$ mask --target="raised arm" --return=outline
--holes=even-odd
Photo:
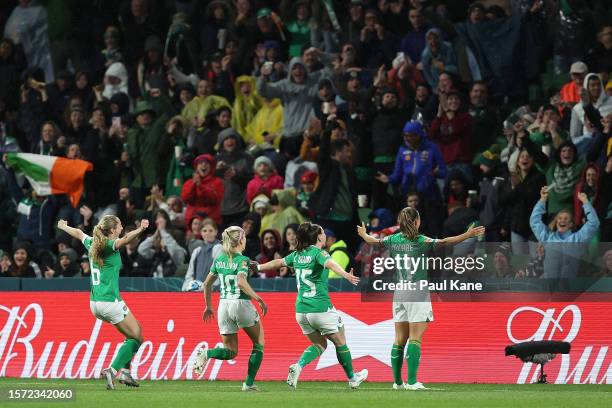
[[[262,316],[265,316],[267,313],[267,306],[263,300],[255,291],[248,282],[247,278],[245,273],[240,273],[236,276],[238,277],[237,284],[240,290],[247,295],[257,302],[260,306],[262,312]]]
[[[379,239],[372,236],[368,234],[367,233],[366,227],[364,222],[363,221],[361,226],[357,226],[357,232],[360,237],[368,244],[379,244],[381,241]]]
[[[114,245],[116,250],[117,250],[126,245],[137,237],[141,234],[147,229],[149,225],[149,221],[146,219],[142,219],[138,228],[124,235],[123,237],[116,240]]]
[[[87,235],[77,228],[69,227],[66,220],[59,220],[57,226],[57,228],[63,231],[72,237],[82,242],[86,236]]]
[[[482,235],[484,235],[485,231],[485,226],[471,226],[465,233],[455,236],[449,237],[442,239],[436,241],[438,245],[456,244],[468,239],[476,237]]]
[[[346,272],[340,265],[331,258],[330,258],[325,261],[324,267],[331,270],[340,276],[346,279],[354,285],[358,285],[360,278],[353,275],[353,270],[351,269],[350,273]]]

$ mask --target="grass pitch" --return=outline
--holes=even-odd
[[[3,396],[0,406],[8,408],[21,406],[30,408],[41,407],[75,407],[184,408],[190,407],[223,408],[303,408],[334,408],[349,407],[353,408],[432,407],[438,408],[453,407],[507,407],[511,408],[528,407],[590,407],[612,407],[612,385],[555,385],[551,384],[511,385],[489,384],[426,384],[432,391],[393,391],[390,383],[363,383],[359,390],[350,390],[346,382],[299,382],[297,392],[290,392],[284,382],[256,382],[261,390],[257,393],[240,392],[241,383],[224,381],[143,381],[140,388],[128,388],[118,383],[116,391],[106,391],[104,380],[66,380],[16,379],[0,378],[0,390]],[[20,401],[6,402],[7,389],[27,389],[31,388],[70,388],[75,392],[76,400],[60,402],[42,401]]]

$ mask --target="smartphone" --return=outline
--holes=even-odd
[[[120,127],[121,125],[121,117],[116,116],[112,118],[112,125],[115,126],[115,125]]]

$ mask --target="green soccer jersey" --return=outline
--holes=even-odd
[[[215,260],[211,268],[210,273],[216,275],[220,281],[220,298],[229,300],[242,299],[250,300],[251,298],[239,289],[237,282],[238,274],[244,274],[248,280],[248,267],[250,259],[242,254],[233,254],[230,261],[229,257],[223,251]]]
[[[383,238],[383,245],[389,250],[390,256],[395,259],[399,256],[400,262],[396,269],[396,275],[398,280],[407,280],[416,281],[428,279],[428,273],[426,265],[427,259],[425,254],[436,245],[437,240],[420,234],[411,240],[407,238],[400,232]]]
[[[83,243],[89,255],[90,263],[91,275],[90,279],[91,283],[90,300],[95,301],[113,302],[122,300],[119,291],[118,279],[122,265],[121,257],[119,251],[114,248],[115,240],[107,240],[105,249],[102,255],[104,262],[103,266],[96,264],[91,255],[91,248],[93,241],[93,237],[85,236]]]
[[[324,267],[325,263],[331,256],[325,251],[315,246],[311,246],[301,251],[295,251],[283,258],[286,265],[294,268],[296,275],[298,290],[298,295],[296,301],[296,313],[316,313],[325,312],[333,308],[328,292],[328,278],[329,270]]]

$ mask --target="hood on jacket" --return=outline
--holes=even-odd
[[[308,77],[308,73],[306,67],[306,66],[303,61],[300,57],[294,57],[290,60],[289,64],[287,78],[289,81],[294,82],[292,78],[292,71],[296,64],[297,65],[302,65],[305,71],[305,76],[307,81]]]
[[[560,156],[561,152],[564,147],[570,147],[574,152],[574,156],[573,160],[570,164],[570,166],[574,164],[579,159],[578,156],[578,152],[576,146],[570,141],[564,141],[558,148],[556,152],[555,158],[556,162],[560,165],[562,165]]]
[[[238,132],[237,131],[230,127],[230,128],[225,129],[218,134],[218,138],[219,150],[221,151],[222,150],[222,146],[224,141],[229,138],[233,138],[237,141],[237,146],[241,151],[244,147],[244,143],[242,138]]]
[[[599,96],[597,100],[594,104],[594,105],[599,106],[604,100],[606,96],[605,89],[603,82],[598,74],[592,73],[590,73],[585,76],[583,83],[583,88],[588,91],[588,83],[591,78],[596,77],[597,79],[600,83],[601,87],[601,91]]]
[[[257,94],[256,82],[256,78],[252,76],[244,75],[240,75],[242,76],[237,77],[234,83],[234,91],[236,99],[250,98]],[[251,93],[247,96],[243,95],[240,90],[241,84],[246,82],[249,83],[251,87]]]
[[[246,236],[249,238],[258,237],[260,229],[261,229],[261,218],[259,214],[255,212],[250,212],[245,215],[245,216],[242,221],[249,220],[253,221],[253,227],[251,233]]]
[[[130,104],[129,97],[126,93],[122,92],[118,92],[113,95],[110,99],[110,103],[118,105],[118,111],[117,116],[122,116],[129,113]]]
[[[127,70],[124,64],[120,62],[115,62],[109,66],[105,73],[105,76],[111,76],[119,78],[121,81],[120,85],[127,84],[128,78]]]
[[[272,196],[271,205],[277,200],[279,206],[283,209],[292,206],[296,206],[296,194],[295,189],[291,188],[287,189],[276,189],[272,191]]]

